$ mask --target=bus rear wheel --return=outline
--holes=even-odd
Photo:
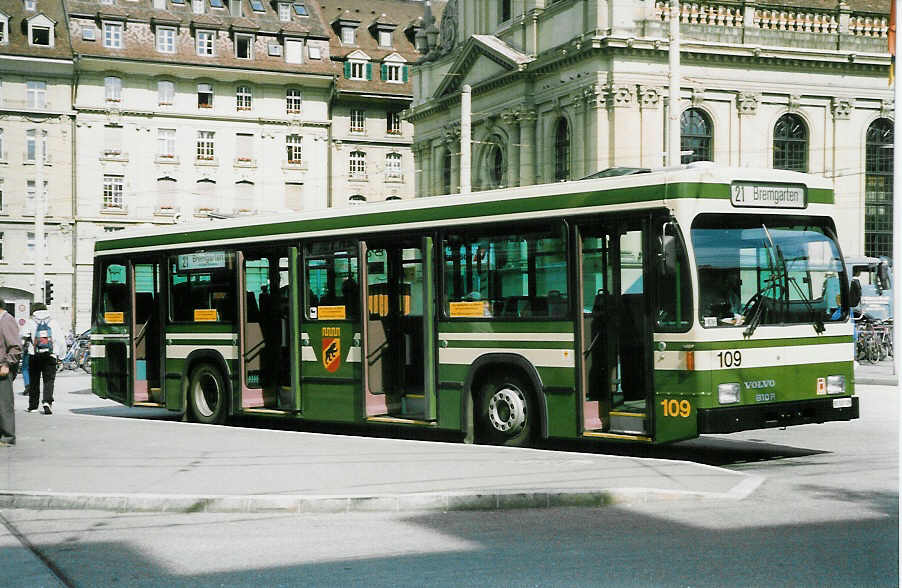
[[[477,402],[477,441],[486,444],[514,446],[528,446],[532,441],[536,422],[534,402],[529,386],[518,375],[507,373],[488,378],[479,388]]]
[[[192,371],[188,392],[188,400],[191,411],[196,421],[205,424],[222,424],[226,422],[228,402],[223,378],[219,370],[210,364],[202,364]]]

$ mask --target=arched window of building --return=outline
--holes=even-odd
[[[866,137],[865,204],[865,256],[892,256],[893,208],[893,188],[894,128],[893,121],[882,118],[874,121],[868,128]]]
[[[451,190],[452,159],[450,151],[445,150],[441,160],[442,182],[442,194],[450,194]]]
[[[504,185],[506,176],[506,163],[501,141],[498,137],[494,137],[490,142],[487,153],[486,164],[489,181],[492,187],[500,187]]]
[[[796,114],[785,114],[778,119],[774,128],[773,151],[773,168],[804,172],[808,171],[808,131],[804,120]]]
[[[692,152],[681,156],[681,162],[684,164],[696,161],[712,161],[712,132],[713,128],[709,116],[703,111],[697,108],[690,108],[682,113],[680,122],[681,136],[680,147],[682,152]]]
[[[352,194],[348,199],[350,205],[357,205],[365,203],[367,200],[365,196],[361,194]]]
[[[556,125],[555,138],[555,181],[561,181],[570,179],[570,135],[567,120],[562,116]]]

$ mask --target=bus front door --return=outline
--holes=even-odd
[[[645,278],[647,222],[643,218],[613,220],[597,225],[577,227],[581,305],[577,329],[583,353],[580,375],[584,436],[625,436],[647,440],[652,430],[649,420],[650,374],[648,364],[651,342],[647,320],[647,301],[644,291]]]
[[[434,373],[434,294],[432,276],[433,238],[427,237],[422,239],[396,239],[390,242],[370,241],[362,244],[362,258],[366,260],[361,272],[363,321],[364,392],[367,418],[371,420],[402,420],[431,422],[436,420]]]
[[[260,250],[247,250],[242,253],[241,300],[241,314],[239,341],[241,352],[240,376],[241,410],[265,410],[294,411],[299,404],[291,374],[294,366],[300,366],[294,355],[289,352],[297,329],[298,312],[290,312],[295,307],[296,293],[292,294],[290,272],[298,266],[296,249],[279,248]]]

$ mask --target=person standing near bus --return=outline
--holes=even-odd
[[[0,308],[0,446],[11,446],[16,444],[13,388],[13,381],[15,377],[21,352],[19,332],[15,319],[4,309]]]
[[[38,409],[38,402],[41,391],[41,381],[43,378],[43,414],[52,415],[53,391],[57,367],[57,361],[65,355],[65,332],[57,322],[51,318],[49,312],[43,303],[37,303],[33,305],[32,316],[26,327],[26,338],[28,342],[30,357],[30,380],[28,412],[33,412]]]

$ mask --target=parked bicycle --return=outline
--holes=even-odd
[[[856,346],[856,360],[876,363],[893,356],[893,324],[891,319],[883,320],[875,320],[864,315],[855,319],[857,337]]]

